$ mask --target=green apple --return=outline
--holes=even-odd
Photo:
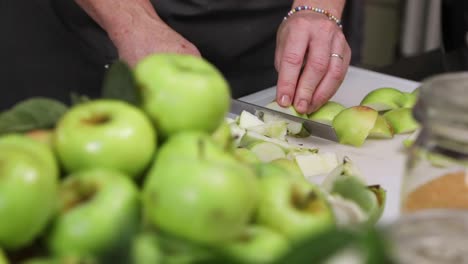
[[[234,147],[234,139],[231,133],[231,129],[230,125],[227,121],[223,121],[219,127],[211,134],[213,141],[223,149],[227,151],[231,151]]]
[[[418,98],[418,94],[413,92],[414,93],[408,93],[404,92],[403,95],[404,95],[404,99],[401,106],[403,107],[412,108],[416,103]]]
[[[293,178],[283,174],[270,174],[260,178],[261,197],[256,219],[258,224],[267,226],[282,234],[292,241],[297,241],[319,233],[327,229],[335,226],[333,214],[331,209],[326,199],[317,186],[312,184],[304,184],[304,182]]]
[[[157,143],[157,134],[150,121],[141,110],[123,101],[100,99],[73,106],[60,120],[55,130],[54,145],[58,156],[66,171],[70,173],[97,167],[102,168],[116,169],[132,177],[137,177],[146,169],[153,157]]]
[[[390,124],[386,119],[386,118],[381,115],[379,115],[376,121],[374,126],[370,131],[368,137],[369,138],[384,139],[388,139],[393,138],[394,134],[393,128]]]
[[[257,164],[261,162],[257,155],[250,150],[246,148],[245,148],[240,147],[233,150],[233,154],[234,158],[242,163],[249,165],[253,165]]]
[[[414,118],[412,114],[412,108],[398,108],[400,109],[395,109],[387,112],[383,115],[387,120],[390,124],[394,130],[395,134],[410,133],[416,131],[420,127],[418,122]]]
[[[131,239],[136,232],[140,223],[140,203],[139,190],[130,177],[116,170],[104,169],[92,169],[81,171],[67,176],[60,186],[59,212],[52,223],[46,237],[47,248],[53,255],[60,256],[74,255],[79,256],[90,256],[102,259],[114,259],[120,257],[130,245]]]
[[[221,250],[228,256],[232,258],[237,262],[241,263],[262,264],[273,263],[286,253],[290,247],[289,241],[281,234],[267,227],[259,225],[252,225],[247,227],[240,237],[223,246]]]
[[[345,108],[342,104],[332,101],[328,101],[328,102],[324,104],[321,108],[314,112],[309,115],[308,116],[309,119],[315,121],[330,125],[331,125],[335,116],[339,114],[341,111],[345,109]]]
[[[156,264],[163,263],[164,255],[161,248],[156,234],[151,232],[141,232],[134,237],[132,243],[130,250],[131,264]]]
[[[99,264],[99,263],[96,259],[91,257],[77,256],[46,256],[44,257],[35,257],[21,262],[21,264]]]
[[[55,212],[57,196],[58,176],[58,166],[51,150],[47,145],[22,135],[15,134],[0,136],[0,216],[0,246],[8,250],[15,250],[30,245],[44,230]]]
[[[9,264],[9,262],[2,249],[0,247],[0,264]]]
[[[196,130],[210,133],[214,131],[224,119],[230,107],[230,87],[221,72],[205,59],[184,54],[159,53],[151,55],[143,59],[135,66],[134,75],[141,92],[143,100],[143,108],[157,126],[157,131],[165,138],[174,133],[187,130]]]
[[[167,139],[160,148],[152,165],[152,169],[159,164],[163,164],[173,160],[198,159],[213,161],[232,163],[236,161],[235,158],[226,151],[218,144],[216,144],[212,137],[206,133],[198,131],[183,131]]]
[[[52,142],[54,132],[50,129],[36,129],[38,130],[33,130],[25,133],[25,135],[33,139],[43,143],[51,147],[53,146],[53,140]]]
[[[372,91],[366,95],[363,99],[360,104],[362,106],[366,106],[374,109],[377,111],[385,111],[395,109],[401,107],[405,99],[404,94],[400,91],[394,88],[388,87],[383,87]]]
[[[143,204],[146,218],[157,228],[164,231],[187,240],[210,245],[215,245],[237,237],[243,231],[250,220],[257,205],[258,197],[258,181],[253,170],[246,166],[239,163],[213,161],[202,157],[196,158],[183,158],[168,160],[161,162],[157,161],[155,166],[148,175],[144,183],[143,196]]]
[[[337,115],[333,121],[333,126],[335,130],[340,143],[345,144],[352,145],[357,147],[363,145],[370,132],[375,125],[378,116],[378,112],[370,107],[362,106],[355,106],[346,109],[342,111]]]

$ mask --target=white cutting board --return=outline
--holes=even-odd
[[[396,135],[393,139],[381,140],[367,140],[365,144],[359,148],[355,147],[342,145],[314,137],[298,140],[302,143],[312,147],[317,147],[324,152],[334,152],[341,156],[348,156],[358,167],[362,173],[368,184],[379,184],[387,190],[387,200],[385,210],[379,224],[387,224],[399,217],[400,185],[404,170],[406,157],[404,152],[402,152],[402,141],[410,135]],[[411,92],[420,85],[419,83],[354,67],[350,67],[346,77],[341,87],[331,100],[341,103],[348,107],[358,105],[364,96],[371,91],[377,88],[384,87],[393,87],[403,91]],[[261,105],[265,105],[275,99],[276,87],[272,87],[239,99]]]

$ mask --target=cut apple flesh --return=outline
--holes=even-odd
[[[369,133],[368,139],[369,138],[386,139],[393,138],[393,134],[394,134],[392,126],[389,123],[383,116],[379,115],[377,118],[374,126]]]
[[[247,131],[240,141],[240,146],[242,147],[246,147],[250,146],[255,143],[260,142],[268,142],[273,143],[279,146],[285,150],[286,151],[288,151],[298,147],[288,143],[287,141],[279,140],[280,139],[270,138],[268,137],[252,131]]]
[[[328,196],[328,200],[334,213],[337,226],[349,226],[359,224],[365,222],[369,217],[361,208],[358,204],[351,200],[346,199],[337,194]]]
[[[276,159],[285,158],[286,155],[284,151],[281,147],[276,144],[269,142],[257,142],[259,143],[255,143],[249,147],[250,151],[251,151],[256,154],[260,161],[264,162],[268,162],[272,161]]]
[[[239,118],[239,124],[238,122],[239,127],[246,129],[257,126],[264,125],[264,122],[261,120],[255,115],[251,114],[251,113],[243,110]]]
[[[266,105],[265,107],[276,111],[285,113],[294,116],[305,118],[307,118],[307,116],[302,114],[300,114],[295,110],[293,106],[288,107],[286,108],[282,107],[275,102],[277,101],[275,101]],[[286,121],[287,123],[288,132],[293,135],[299,134],[302,130],[302,124],[300,123],[290,121]],[[279,120],[285,120],[280,117],[272,114],[267,113],[263,113],[263,121],[266,123]]]
[[[327,174],[329,173],[338,166],[338,161],[335,153],[311,153],[309,154],[304,154],[296,155],[294,159],[300,168],[303,174],[306,178]]]
[[[345,107],[337,102],[329,101],[316,111],[312,113],[308,116],[308,119],[325,124],[330,125],[332,124],[333,120],[341,111],[345,109]]]
[[[247,128],[247,130],[255,132],[261,134],[265,136],[282,140],[285,140],[288,131],[286,122],[282,120],[276,120],[278,121],[274,121],[251,127]]]

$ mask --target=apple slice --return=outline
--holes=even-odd
[[[365,222],[369,217],[358,204],[351,200],[346,199],[337,194],[333,194],[328,196],[328,200],[333,210],[335,216],[336,222],[338,227],[354,226],[361,223]]]
[[[418,94],[416,93],[409,93],[403,92],[404,98],[401,107],[403,107],[412,108],[416,103],[418,98]]]
[[[404,94],[400,91],[394,88],[387,87],[383,87],[372,91],[365,96],[361,102],[360,105],[369,107],[374,109],[379,112],[384,111],[395,109],[401,107],[405,99]]]
[[[281,147],[276,144],[269,142],[257,142],[248,147],[252,152],[256,154],[260,161],[265,162],[269,162],[276,159],[285,158],[286,156],[285,152],[284,151]]]
[[[388,112],[383,115],[394,129],[395,134],[399,134],[408,133],[412,132],[419,128],[419,124],[413,117],[411,108],[398,108],[400,109],[395,109]]]
[[[307,118],[307,115],[298,113],[294,108],[293,106],[287,107],[286,108],[281,106],[275,101],[274,101],[264,106],[267,108],[271,109],[291,115],[304,118]],[[296,135],[300,133],[301,133],[303,127],[301,123],[294,122],[292,121],[286,120],[288,126],[288,130],[289,134]],[[278,120],[284,120],[283,118],[267,113],[263,113],[263,121],[267,123],[270,122]]]
[[[305,154],[296,155],[294,159],[300,168],[304,176],[304,177],[308,178],[329,173],[339,165],[337,157],[335,153],[311,153]]]
[[[345,144],[352,145],[357,147],[363,145],[370,132],[374,126],[376,122],[378,116],[378,112],[370,107],[362,106],[355,106],[346,109],[342,111],[337,115],[333,121],[333,126],[335,130],[338,137],[340,143]]]
[[[285,140],[288,131],[287,127],[287,123],[283,120],[278,120],[255,126],[247,128],[247,130],[255,132],[261,134],[265,136],[282,140]]]
[[[240,127],[237,123],[231,123],[230,125],[230,129],[231,135],[233,139],[233,146],[235,147],[239,147],[242,139],[246,132],[246,130],[245,129]]]
[[[350,176],[342,176],[337,179],[333,184],[331,192],[333,194],[337,194],[346,199],[353,201],[359,205],[368,216],[366,223],[371,224],[375,224],[379,218],[382,213],[384,205],[385,195],[385,191],[381,187],[377,186],[373,186],[370,188],[360,179],[358,177]]]
[[[393,128],[387,120],[383,116],[379,115],[376,121],[374,126],[369,133],[369,134],[368,138],[383,139],[388,139],[393,138],[394,134]]]
[[[240,141],[240,146],[243,147],[247,147],[255,143],[260,142],[268,142],[273,143],[279,146],[285,150],[286,151],[292,150],[293,149],[298,148],[301,146],[296,146],[285,141],[273,138],[268,137],[252,131],[247,131]]]
[[[301,169],[296,162],[296,161],[285,158],[281,158],[271,161],[270,163],[283,169],[292,177],[299,179],[305,179],[303,173]]]
[[[251,113],[246,111],[242,111],[240,116],[239,119],[239,124],[238,122],[239,127],[246,129],[264,124],[265,123],[256,116]]]
[[[253,225],[248,227],[240,237],[225,245],[224,244],[220,250],[240,263],[261,264],[272,263],[284,254],[289,249],[290,245],[289,241],[281,234],[267,227],[259,225]]]
[[[316,111],[312,113],[308,116],[309,119],[314,121],[323,123],[329,125],[331,125],[335,116],[339,114],[341,111],[345,109],[345,107],[341,104],[336,102],[330,101],[326,102],[321,108]]]
[[[340,164],[333,170],[327,175],[321,184],[321,186],[325,191],[330,192],[331,192],[334,183],[339,177],[346,176],[351,176],[359,178],[363,183],[366,180],[362,177],[362,173],[356,165],[349,159],[350,158],[345,156],[343,159],[341,164]]]

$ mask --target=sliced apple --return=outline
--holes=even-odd
[[[384,139],[388,139],[393,138],[394,134],[393,128],[390,124],[386,119],[386,118],[380,115],[379,114],[376,121],[374,126],[369,133],[368,139],[369,138]]]
[[[417,129],[419,128],[419,124],[413,117],[411,108],[400,108],[398,109],[390,110],[383,115],[394,129],[395,134],[400,134],[413,132]]]
[[[355,202],[349,199],[346,199],[337,194],[327,196],[328,200],[334,213],[337,225],[338,227],[354,226],[362,223],[366,221],[369,217],[359,205]]]
[[[277,120],[275,121],[274,121],[251,127],[247,128],[247,130],[255,132],[261,134],[265,136],[282,140],[285,140],[288,132],[287,123],[283,120]]]
[[[275,100],[264,107],[291,115],[304,118],[307,118],[307,115],[298,113],[293,106],[287,107],[283,107],[279,105]],[[289,134],[296,135],[301,133],[303,127],[301,123],[294,122],[286,120]],[[270,122],[280,120],[284,120],[284,119],[278,116],[271,114],[267,113],[263,113],[263,121],[267,123]]]
[[[369,107],[375,110],[380,112],[398,108],[402,106],[404,100],[405,100],[404,96],[402,92],[394,88],[388,87],[383,87],[372,91],[365,96],[361,102],[360,105]]]
[[[415,105],[418,98],[418,94],[416,93],[409,93],[403,92],[404,98],[401,107],[404,107],[411,108]]]
[[[304,176],[307,178],[313,177],[319,175],[325,175],[329,173],[339,165],[337,157],[335,153],[310,153],[304,154],[296,155],[294,159],[300,168]]]
[[[260,142],[268,142],[273,143],[279,146],[285,150],[285,151],[289,151],[299,147],[301,146],[296,146],[292,144],[290,144],[286,141],[268,137],[252,131],[247,131],[240,141],[240,146],[243,147],[248,147],[255,143]]]
[[[312,113],[308,116],[309,119],[314,121],[326,124],[331,125],[335,116],[339,114],[341,111],[345,109],[345,107],[341,104],[336,102],[330,101],[326,102],[321,108],[316,111]]]
[[[234,147],[239,147],[241,143],[241,141],[243,137],[246,133],[246,131],[245,129],[240,127],[236,122],[230,124],[230,129]]]
[[[251,113],[246,111],[242,111],[239,117],[239,121],[238,123],[239,127],[246,129],[264,124],[265,123],[261,120],[255,115]]]
[[[271,161],[270,163],[283,169],[292,177],[299,179],[304,179],[305,181],[304,175],[301,169],[295,161],[285,158],[281,158]]]
[[[376,122],[378,116],[378,112],[370,107],[362,106],[353,106],[342,111],[337,115],[333,121],[333,126],[335,130],[338,137],[340,143],[345,144],[352,145],[357,147],[363,145],[370,132],[374,126]]]
[[[362,173],[359,169],[352,161],[349,157],[345,156],[340,164],[333,170],[327,175],[321,184],[321,186],[325,191],[330,192],[332,190],[334,182],[339,178],[343,176],[351,176],[359,178],[363,183],[365,181],[362,175]]]
[[[285,152],[284,152],[283,148],[282,148],[276,144],[269,142],[256,142],[258,143],[254,143],[248,147],[259,159],[260,161],[265,162],[269,162],[276,159],[285,158],[286,156]]]

